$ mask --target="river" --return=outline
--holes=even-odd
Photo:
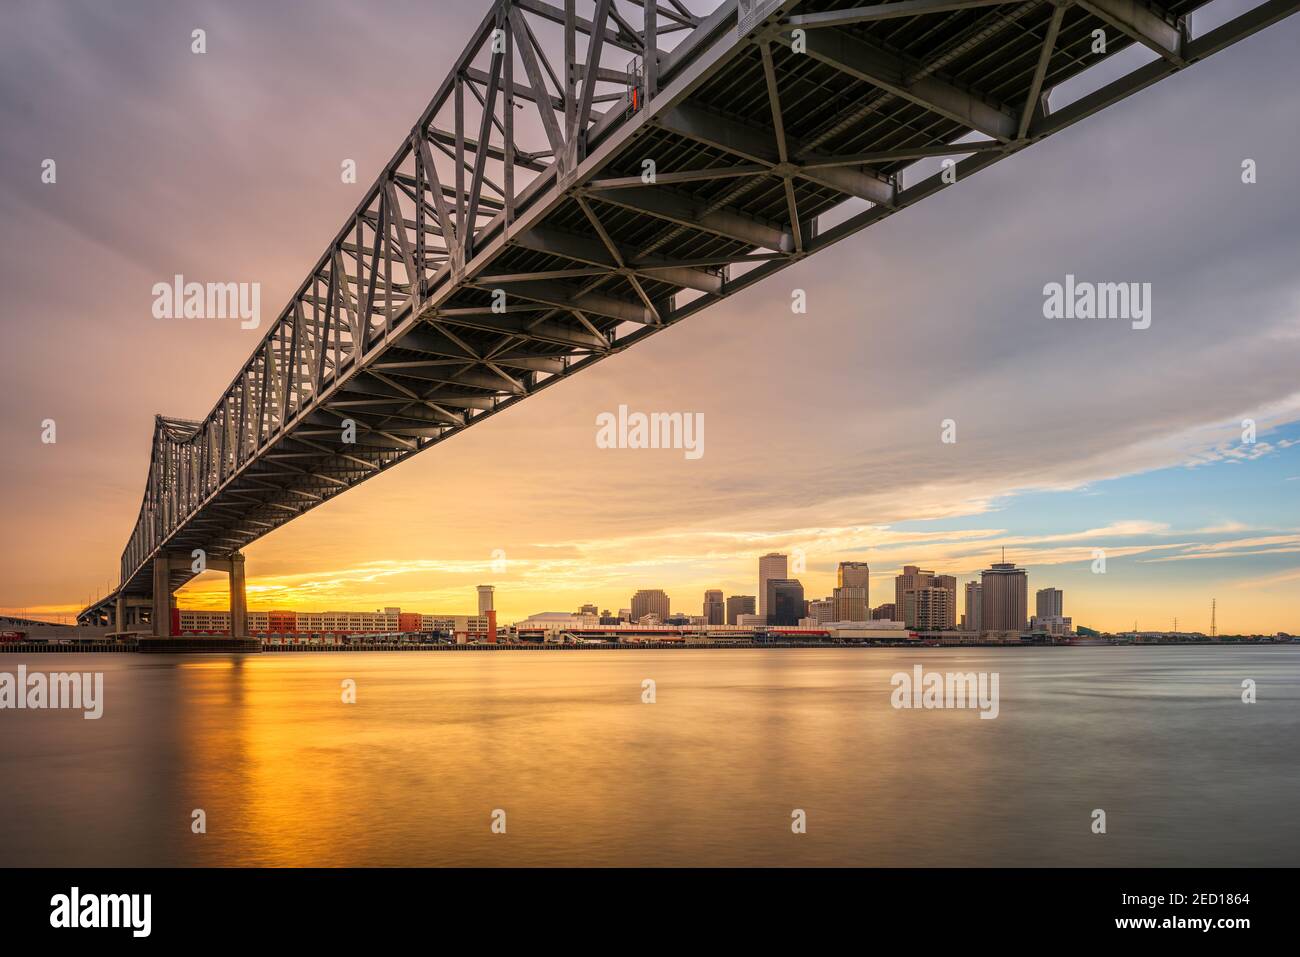
[[[250,656],[2,655],[0,671],[103,671],[103,717],[86,721],[79,711],[0,710],[0,865],[268,865],[272,866],[569,865],[1297,865],[1300,858],[1300,647],[1087,648],[622,650],[569,652],[267,654]],[[997,718],[969,709],[895,709],[890,678],[919,664],[925,671],[999,674]],[[1256,682],[1257,703],[1242,702],[1244,679]],[[1093,833],[1097,809],[1105,812],[1105,833]],[[801,810],[806,832],[793,833]],[[207,830],[195,834],[196,810]]]

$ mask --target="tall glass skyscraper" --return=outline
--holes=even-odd
[[[768,609],[767,624],[779,626],[795,626],[804,615],[804,591],[800,580],[782,578],[767,580],[767,605]]]

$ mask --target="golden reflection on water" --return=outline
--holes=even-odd
[[[892,713],[866,717],[890,677],[861,656],[847,660],[858,678],[846,686],[845,660],[808,661],[796,671],[771,654],[737,659],[733,651],[694,652],[674,657],[658,652],[601,654],[285,655],[181,665],[189,760],[182,787],[207,811],[209,832],[201,843],[204,864],[404,863],[625,862],[643,852],[666,858],[734,853],[736,826],[752,831],[759,847],[780,854],[795,837],[788,826],[792,808],[803,808],[815,823],[799,856],[844,848],[828,831],[925,803],[925,785],[908,795],[878,788],[869,769],[902,763],[907,727]],[[490,817],[498,807],[506,812],[507,835],[491,834]],[[645,676],[658,682],[655,704],[640,700]],[[357,703],[342,703],[343,679],[356,681]],[[845,792],[862,788],[858,807]],[[949,794],[964,787],[959,779],[944,787]]]
[[[23,756],[30,778],[0,797],[0,831],[13,863],[270,865],[859,865],[1187,863],[1274,860],[1298,833],[1287,801],[1295,793],[1300,670],[1295,652],[1227,649],[822,650],[271,654],[241,658],[100,656],[92,662],[107,672],[106,715],[90,730],[49,715],[20,717],[31,733],[20,748],[0,752],[6,766]],[[1000,717],[981,721],[976,711],[900,711],[889,707],[890,677],[920,661],[929,669],[1001,672]],[[1247,655],[1286,709],[1243,708],[1231,690],[1241,665],[1233,656]],[[1101,806],[1124,839],[1099,841],[1089,831],[1090,810]],[[1245,765],[1256,777],[1247,805],[1225,818],[1245,798],[1230,782]],[[795,808],[807,813],[807,834],[790,831]],[[205,811],[207,833],[191,832],[193,810]],[[490,830],[495,809],[506,811],[506,834]],[[641,702],[645,678],[656,681],[656,703]],[[342,702],[344,679],[356,682],[356,704]]]

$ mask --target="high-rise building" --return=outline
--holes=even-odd
[[[911,589],[905,592],[904,620],[907,627],[922,631],[941,631],[950,630],[955,627],[955,590],[935,585]]]
[[[478,603],[478,615],[481,617],[485,616],[488,612],[494,610],[494,586],[490,585],[477,585]]]
[[[636,592],[632,598],[631,603],[630,615],[633,622],[638,622],[647,615],[655,615],[659,622],[666,622],[670,616],[670,599],[662,589],[643,589]]]
[[[856,561],[840,562],[837,571],[837,586],[832,593],[836,604],[836,621],[868,621],[870,616],[869,593],[869,563]]]
[[[1063,614],[1063,593],[1060,589],[1049,587],[1036,591],[1036,615],[1040,618],[1061,618]]]
[[[853,561],[839,562],[837,573],[837,587],[869,587],[869,566],[867,562]]]
[[[813,619],[817,625],[823,624],[828,622],[841,620],[835,617],[835,599],[826,599],[809,601],[809,617]]]
[[[902,573],[895,578],[895,607],[898,620],[903,621],[910,627],[915,627],[914,622],[906,620],[903,616],[906,608],[905,593],[910,590],[933,585],[934,572],[921,569],[917,566],[907,565],[903,567]]]
[[[767,580],[767,621],[769,625],[786,626],[795,626],[806,613],[802,583],[797,579],[773,578]]]
[[[578,612],[578,616],[598,616],[599,612],[596,604],[588,603],[581,606]]]
[[[835,616],[834,621],[848,621],[857,622],[869,620],[870,612],[867,586],[853,586],[835,587],[832,597],[835,610]]]
[[[982,630],[982,587],[980,583],[975,581],[965,583],[964,592],[964,603],[963,630],[978,632]]]
[[[725,604],[722,590],[710,590],[704,592],[703,615],[704,623],[708,625],[723,625],[725,617]]]
[[[1023,631],[1027,624],[1027,575],[1024,569],[1015,567],[1014,563],[1000,562],[981,572],[982,631]]]
[[[879,620],[892,621],[897,620],[896,607],[895,603],[885,603],[875,607],[872,611],[872,620]]]
[[[916,566],[907,565],[896,579],[895,611],[899,620],[904,622],[908,628],[920,630],[950,630],[955,628],[956,614],[956,578],[950,575],[936,575],[933,571],[923,570]],[[949,593],[949,597],[936,594],[915,594],[908,598],[910,592],[922,592],[927,589],[935,589]]]
[[[759,566],[758,615],[763,616],[769,615],[769,609],[767,604],[768,590],[767,584],[771,579],[787,579],[788,571],[787,555],[777,553],[769,553],[759,558]]]
[[[756,615],[756,601],[754,596],[729,596],[726,600],[726,624],[731,625],[736,625],[740,615]]]

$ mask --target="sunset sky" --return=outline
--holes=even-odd
[[[1291,18],[590,369],[315,510],[246,549],[250,608],[474,611],[474,585],[493,582],[502,621],[593,603],[618,610],[637,588],[665,588],[675,610],[698,614],[705,588],[756,595],[758,554],[803,549],[807,597],[829,595],[839,560],[870,562],[872,604],[893,600],[892,577],[905,562],[968,579],[1000,554],[1028,568],[1030,589],[1059,586],[1076,626],[1208,629],[1211,598],[1217,598],[1220,632],[1300,630],[1300,123],[1294,123],[1300,18]],[[0,48],[0,220],[4,221],[3,302],[0,609],[46,616],[73,613],[117,580],[118,561],[143,496],[154,413],[202,419],[264,332],[241,330],[237,321],[175,322],[151,318],[151,286],[180,272],[198,281],[260,281],[265,322],[287,300],[421,111],[486,7],[421,3],[138,3],[110,14],[107,3],[11,3]],[[1126,322],[1044,319],[1042,286],[1070,275],[1098,282],[1151,282],[1152,328],[1136,332]],[[596,416],[618,409],[704,413],[706,454],[596,448]],[[180,592],[181,606],[225,607],[225,577],[210,573]],[[208,30],[208,54],[190,54],[190,30]],[[355,158],[361,184],[340,183],[340,162]],[[791,289],[807,290],[808,314],[791,315]],[[41,444],[41,420],[57,421],[58,443]],[[1244,158],[1258,162],[1258,184],[1240,182]],[[39,180],[44,158],[58,161],[56,185]],[[957,443],[941,443],[941,421],[956,420]],[[1107,574],[1091,572],[1093,548],[1106,550]],[[1242,443],[1245,418],[1256,422],[1257,441]]]

